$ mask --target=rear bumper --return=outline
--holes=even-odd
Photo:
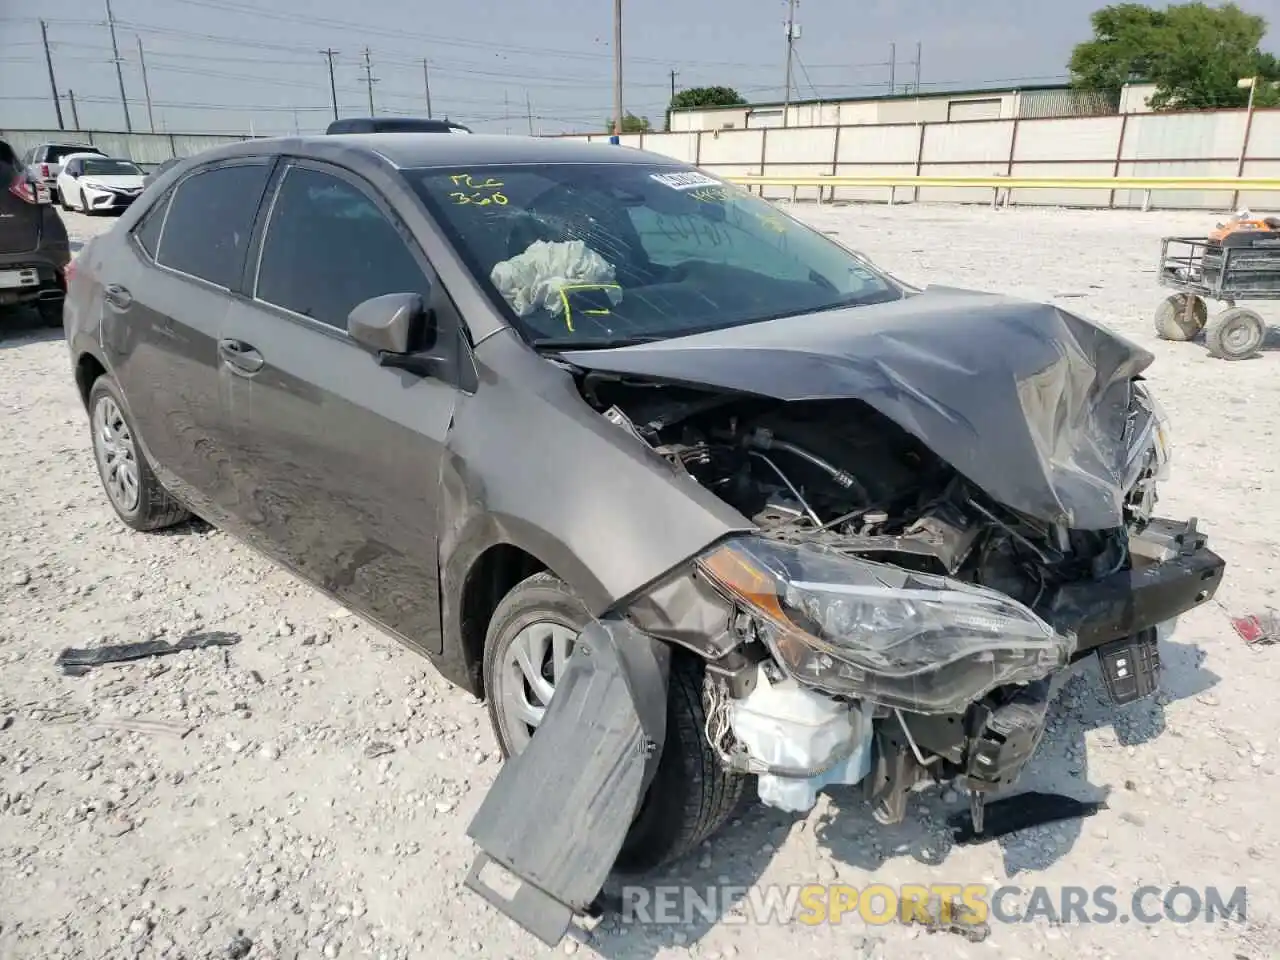
[[[13,254],[0,256],[0,274],[15,272],[21,274],[21,282],[17,285],[0,286],[0,307],[28,303],[47,299],[60,300],[65,297],[65,278],[62,272],[64,262],[59,258],[43,253]]]
[[[1074,659],[1080,659],[1104,644],[1134,635],[1169,621],[1213,598],[1221,584],[1226,561],[1207,547],[1207,537],[1196,529],[1196,520],[1183,522],[1156,518],[1141,534],[1131,537],[1130,546],[1134,567],[1098,581],[1072,583],[1059,588],[1040,612],[1047,621],[1062,632],[1074,632],[1078,639]]]

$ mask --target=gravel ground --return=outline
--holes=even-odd
[[[118,524],[99,487],[63,341],[10,314],[0,342],[0,957],[533,957],[550,952],[461,887],[473,851],[464,829],[499,767],[482,705],[440,681],[427,664],[228,538],[201,525],[147,537]],[[1244,646],[1227,617],[1268,609],[1280,560],[1274,412],[1280,408],[1280,358],[1273,352],[1235,364],[1210,360],[1199,345],[1157,342],[1149,318],[1161,296],[1152,274],[1161,234],[1203,232],[1213,220],[1201,215],[871,206],[799,211],[909,281],[997,289],[1060,303],[1100,320],[1156,352],[1152,381],[1173,420],[1177,452],[1161,508],[1171,516],[1198,516],[1230,566],[1217,602],[1188,616],[1164,647],[1164,687],[1159,699],[1118,710],[1106,704],[1091,664],[1071,679],[1053,709],[1051,731],[1023,784],[1108,801],[1098,816],[975,847],[950,848],[940,824],[961,803],[953,794],[922,793],[899,828],[879,829],[850,791],[833,790],[803,819],[749,805],[699,857],[675,866],[656,882],[693,884],[924,883],[1115,886],[1121,902],[1140,885],[1249,887],[1247,922],[1178,924],[995,924],[984,943],[897,925],[746,925],[730,915],[713,922],[647,926],[606,920],[585,944],[569,940],[559,951],[607,957],[1169,957],[1262,960],[1280,939],[1280,827],[1270,819],[1278,787],[1280,652]],[[233,631],[242,643],[64,678],[53,665],[60,648],[183,635],[193,629]],[[71,233],[80,239],[112,224],[71,214]]]

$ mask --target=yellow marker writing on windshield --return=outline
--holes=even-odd
[[[560,287],[559,292],[564,311],[566,327],[568,332],[574,332],[571,308],[569,298],[569,292],[589,290],[621,290],[621,285],[614,283],[591,283],[589,284],[570,284]],[[608,315],[612,312],[608,309],[585,309],[579,312],[585,315],[592,316]]]

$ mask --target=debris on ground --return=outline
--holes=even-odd
[[[213,631],[189,634],[173,644],[160,640],[154,640],[92,648],[66,648],[60,653],[56,662],[66,676],[82,676],[94,667],[117,663],[128,662],[190,650],[218,647],[227,647],[238,643],[241,638],[237,633]]]
[[[1232,627],[1245,643],[1251,645],[1269,645],[1280,642],[1280,613],[1272,610],[1262,615],[1255,614],[1231,618]]]
[[[929,934],[946,933],[962,937],[971,942],[977,943],[986,940],[990,933],[990,925],[985,921],[975,920],[967,907],[958,898],[947,901],[939,901],[930,905],[932,909],[915,910],[908,923],[922,926]],[[919,917],[921,912],[925,913],[925,918]]]

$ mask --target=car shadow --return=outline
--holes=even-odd
[[[735,816],[700,852],[636,881],[612,877],[605,894],[612,908],[591,935],[592,947],[609,960],[647,960],[666,950],[692,946],[720,924],[751,924],[751,914],[733,903],[743,888],[755,888],[784,843],[807,847],[816,869],[812,876],[781,875],[777,882],[787,884],[847,882],[856,887],[866,886],[866,876],[911,860],[930,868],[945,863],[955,846],[946,818],[968,810],[968,798],[952,790],[935,786],[912,794],[903,823],[886,827],[876,823],[859,787],[828,787],[814,812],[801,816],[766,807],[747,797]],[[1087,734],[1111,730],[1117,748],[1124,750],[1153,740],[1166,731],[1164,705],[1203,694],[1221,679],[1203,668],[1204,652],[1198,647],[1165,639],[1160,646],[1162,662],[1161,691],[1156,697],[1124,706],[1111,704],[1093,656],[1077,664],[1050,706],[1046,733],[1035,757],[1018,782],[1013,795],[1029,791],[1064,794],[1085,801],[1105,801],[1118,792],[1153,791],[1157,786],[1146,767],[1137,767],[1118,785],[1089,782]],[[997,838],[1007,877],[1045,869],[1067,855],[1084,831],[1086,820],[1076,819],[1035,827]],[[786,892],[757,891],[754,903],[784,903]],[[1142,828],[1141,817],[1126,811],[1119,814],[1124,829]],[[677,887],[697,895],[687,899],[675,893]]]
[[[23,306],[17,307],[0,307],[0,350],[26,346],[37,343],[63,339],[64,335],[62,328],[45,326],[34,309]]]

